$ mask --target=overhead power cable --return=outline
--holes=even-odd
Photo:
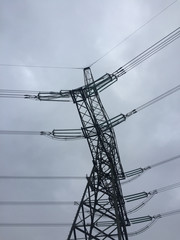
[[[130,38],[136,33],[144,27],[153,20],[165,11],[174,4],[179,0],[177,0],[175,1],[170,4],[154,15],[147,21],[143,24],[130,34],[117,44],[108,51],[103,55],[92,63],[90,66],[90,67],[94,65],[109,54],[110,53],[119,46]]]
[[[75,140],[84,138],[82,134],[82,133],[81,129],[55,129],[51,132],[41,131],[20,131],[4,130],[0,130],[0,134],[11,135],[39,135],[46,136],[53,139],[60,140]]]
[[[133,36],[136,33],[144,27],[149,23],[156,18],[165,11],[178,1],[179,0],[175,0],[175,1],[171,3],[157,13],[153,16],[147,21],[130,34],[117,44],[103,55],[92,63],[91,65],[90,63],[90,67],[97,63],[98,62],[106,56],[116,48]],[[4,63],[0,63],[0,66],[3,67],[21,67],[36,68],[53,69],[59,69],[76,70],[82,70],[83,68],[83,67],[59,66],[41,65],[22,64],[16,64]]]
[[[117,77],[120,77],[138,65],[153,55],[161,50],[180,37],[180,27],[179,27],[173,31],[166,36],[162,38],[162,39],[155,43],[150,47],[145,50],[141,53],[125,64],[114,72],[111,74]]]
[[[0,175],[0,180],[4,179],[5,180],[72,180],[70,179],[75,180],[84,180],[87,178],[84,176],[20,176],[10,175],[12,176],[8,175]]]
[[[20,131],[6,130],[0,130],[0,134],[11,135],[46,135],[46,132],[32,131]],[[49,133],[47,132],[47,134],[51,134]]]
[[[149,165],[143,168],[140,167],[129,171],[126,171],[125,174],[126,178],[132,178],[124,181],[122,180],[121,184],[125,184],[130,182],[136,178],[140,177],[142,174],[148,170],[152,170],[151,169],[171,162],[180,158],[180,155],[177,155],[172,157],[161,161],[151,165]],[[4,175],[0,175],[0,179],[15,180],[15,179],[20,180],[25,180],[23,179],[30,180],[66,180],[71,179],[82,180],[86,180],[87,178],[87,176],[26,176]]]
[[[60,140],[76,140],[84,138],[83,134],[81,129],[55,129],[51,132],[43,131],[22,131],[4,130],[0,130],[0,134],[25,135],[41,135],[49,137],[53,139]],[[103,127],[104,129],[109,128],[110,124],[113,127],[117,125],[126,120],[126,118],[131,116],[136,113],[146,108],[172,94],[180,90],[180,85],[177,85],[177,86],[171,89],[149,101],[143,104],[124,115],[124,114],[117,115],[117,116],[110,119],[109,118],[108,126],[107,124],[103,124]]]
[[[57,222],[47,223],[49,222],[43,223],[35,223],[9,222],[1,222],[0,225],[0,227],[67,227],[73,225],[70,223],[61,223]],[[147,222],[151,222],[155,220],[157,220],[164,217],[168,217],[180,213],[180,209],[178,209],[176,210],[167,212],[152,216],[146,216],[134,218],[129,219],[129,220],[131,224],[135,224]],[[103,222],[98,222],[94,225],[99,227],[102,226],[107,226],[107,227],[112,225],[116,223],[109,221],[101,221]],[[137,231],[136,232],[128,233],[129,236],[134,236],[143,232],[147,230],[149,227],[146,226]],[[86,223],[86,226],[91,226],[91,224]]]
[[[144,192],[146,191],[138,193],[125,196],[124,197],[124,198],[126,202],[130,202],[145,198],[145,200],[141,202],[141,203],[136,206],[132,208],[127,211],[128,214],[131,214],[139,210],[146,205],[146,203],[150,201],[156,194],[161,193],[165,191],[172,190],[176,188],[179,188],[180,186],[180,182],[170,185],[157,189],[153,190],[149,192]]]
[[[156,97],[149,101],[143,104],[131,111],[126,114],[125,116],[128,117],[148,107],[152,105],[153,104],[154,104],[170,95],[180,90],[180,85],[177,85],[177,86],[169,90],[162,94],[157,97]]]
[[[123,180],[121,184],[125,184],[130,182],[136,179],[141,176],[141,175],[149,170],[151,170],[151,169],[165,164],[171,162],[180,158],[180,155],[176,155],[176,156],[169,158],[154,164],[148,166],[143,168],[138,168],[125,172],[125,175],[128,179],[129,177],[131,178],[124,181]]]
[[[140,229],[136,231],[128,233],[128,236],[131,237],[138,235],[148,230],[155,222],[161,218],[168,217],[176,214],[180,214],[180,209],[176,209],[178,210],[175,210],[159,214],[152,216],[147,216],[136,218],[134,218],[130,219],[131,224],[136,224],[145,222],[149,222],[149,223]]]
[[[157,97],[149,101],[142,105],[137,108],[136,109],[137,113],[138,112],[144,109],[157,102],[170,95],[174,93],[175,93],[175,92],[180,90],[180,85],[177,85],[177,86],[171,89]]]
[[[20,90],[14,90],[4,89],[0,89],[0,98],[17,98],[30,99],[44,101],[50,101],[67,102],[72,102],[71,98],[70,91],[66,91],[62,90],[58,92],[50,91],[38,91]]]
[[[39,91],[24,90],[16,90],[4,89],[0,89],[0,91],[3,95],[4,92],[4,94],[9,93],[11,93],[14,94],[12,93],[16,94],[14,93],[25,94],[23,93],[28,94],[38,94]]]
[[[22,222],[24,223],[20,222],[19,223],[11,222],[13,223],[3,222],[5,223],[0,223],[0,227],[46,227],[44,228],[51,227],[68,227],[72,225],[71,223],[57,223],[59,222],[53,223],[26,223]]]
[[[132,209],[127,211],[128,214],[133,213],[138,210],[146,204],[154,195],[159,193],[177,188],[179,188],[180,186],[180,182],[170,185],[157,189],[153,190],[149,192],[142,192],[124,196],[124,198],[126,202],[130,202],[138,200],[144,198],[148,198],[148,200],[144,203],[144,202],[139,204],[139,205]],[[37,205],[41,206],[52,205],[79,205],[80,202],[78,201],[14,201],[16,200],[7,201],[3,200],[2,202],[0,199],[0,206],[2,205],[6,206],[13,205],[17,206],[30,205]],[[149,197],[151,198],[149,199],[148,197]]]
[[[3,67],[19,67],[34,68],[53,69],[60,69],[75,70],[81,70],[84,68],[82,67],[74,67],[58,66],[43,65],[39,65],[23,64],[14,64],[4,63],[0,63],[0,66]]]
[[[146,108],[152,105],[153,104],[154,104],[170,95],[180,90],[180,85],[177,85],[177,86],[156,97],[149,101],[141,105],[129,112],[125,114],[122,114],[122,113],[110,119],[109,120],[108,126],[104,126],[104,128],[111,126],[114,127],[119,124],[126,120],[126,118],[127,118]]]
[[[77,205],[79,204],[78,201],[0,201],[0,206],[6,206],[6,205],[8,206],[13,205],[17,206],[32,205],[45,206],[62,205]]]
[[[109,86],[116,82],[117,78],[120,77],[153,55],[180,37],[180,27],[179,27],[173,31],[163,38],[141,53],[118,69],[113,73],[111,74],[107,74],[96,81],[96,83],[101,85],[99,86],[101,91],[107,88],[107,84]],[[65,102],[69,101],[70,95],[70,91],[62,91],[64,90],[57,92],[40,92],[17,90],[0,89],[0,97],[7,98],[21,98],[38,100],[47,101],[61,101]]]
[[[148,58],[168,45],[172,42],[180,37],[180,27],[178,27],[178,28],[160,40],[144,51],[114,72],[110,75],[111,74],[106,74],[97,80],[95,82],[100,91],[102,91],[112,84],[117,81],[117,78],[123,75],[128,71],[132,69]],[[0,89],[0,97],[3,98],[21,98],[38,100],[45,101],[61,101],[65,102],[70,101],[69,98],[71,98],[70,91],[64,91],[64,90],[57,92],[49,91],[43,92],[19,90]]]

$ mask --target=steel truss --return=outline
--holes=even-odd
[[[68,240],[81,239],[110,239],[127,240],[128,238],[126,228],[129,223],[126,212],[120,180],[124,179],[125,175],[121,163],[116,141],[115,133],[100,99],[97,88],[97,84],[95,84],[90,68],[85,68],[84,70],[85,86],[71,91],[71,95],[74,103],[76,104],[82,124],[82,129],[84,137],[87,139],[93,160],[93,168],[89,178],[87,178],[88,182],[84,192],[68,237]],[[124,121],[125,117],[121,119]]]

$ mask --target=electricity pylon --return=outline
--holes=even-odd
[[[82,239],[88,240],[93,239],[100,240],[109,239],[128,240],[126,226],[139,223],[150,222],[149,224],[137,231],[129,233],[129,236],[135,236],[147,230],[152,224],[156,220],[165,216],[169,216],[180,212],[180,210],[177,210],[152,216],[146,216],[128,219],[124,199],[130,202],[147,197],[149,193],[143,192],[132,194],[123,198],[123,195],[120,181],[127,177],[131,177],[131,179],[123,182],[127,183],[137,178],[145,171],[180,157],[179,155],[148,167],[135,169],[124,173],[121,163],[113,127],[124,121],[129,117],[134,114],[164,98],[180,89],[179,85],[131,111],[126,114],[121,114],[111,119],[109,119],[100,100],[99,93],[115,82],[119,78],[138,65],[161,50],[180,37],[180,26],[176,29],[128,62],[111,74],[106,74],[94,81],[90,68],[84,68],[85,86],[69,91],[64,90],[57,92],[45,92],[29,91],[25,92],[21,90],[0,90],[0,97],[9,98],[18,98],[31,99],[43,101],[53,101],[68,102],[72,98],[77,107],[82,123],[82,131],[78,129],[55,129],[51,132],[43,131],[16,131],[0,130],[0,134],[14,134],[41,135],[61,140],[68,140],[86,138],[93,158],[93,168],[89,178],[79,206],[67,240],[73,240]],[[129,214],[140,208],[146,202],[142,202],[140,205],[128,211]]]
[[[110,239],[127,240],[128,238],[126,227],[129,223],[127,216],[120,180],[125,178],[124,172],[121,163],[113,127],[103,106],[98,93],[98,88],[93,78],[90,68],[84,68],[84,74],[85,86],[81,87],[70,92],[72,98],[78,110],[82,124],[82,129],[84,137],[86,138],[90,149],[93,161],[93,168],[91,173],[87,180],[87,184],[81,200],[73,223],[67,240],[78,239]]]

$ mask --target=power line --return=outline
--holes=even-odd
[[[108,87],[112,84],[116,81],[118,77],[120,77],[125,74],[132,69],[162,49],[180,37],[180,27],[179,27],[173,31],[151,46],[138,55],[118,69],[113,73],[111,75],[113,79],[111,79],[112,83],[108,82]],[[34,91],[16,90],[0,89],[0,97],[7,98],[21,98],[38,100],[47,101],[58,101],[69,102],[70,95],[70,91],[62,91],[64,90],[57,92],[40,92]],[[176,87],[179,88],[179,86]],[[114,80],[115,77],[115,81]]]
[[[78,205],[78,201],[0,201],[0,205],[4,205],[2,206],[9,205],[21,206],[24,205],[40,205],[38,206],[42,205],[40,206],[45,205],[52,205],[50,206],[57,205]]]
[[[180,90],[180,85],[177,85],[177,86],[165,92],[157,97],[156,97],[149,101],[141,105],[133,110],[126,114],[126,117],[132,116],[134,114],[150,106],[155,103],[156,103],[161,100],[174,93]]]
[[[58,92],[50,91],[38,91],[20,90],[14,90],[4,89],[0,89],[0,98],[17,98],[30,99],[44,101],[51,101],[66,102],[70,102],[73,100],[70,100],[70,91],[66,91],[62,90]]]
[[[173,31],[154,44],[135,57],[131,60],[118,69],[114,72],[113,71],[112,76],[120,77],[138,65],[153,55],[161,50],[180,37],[180,27],[179,27]]]
[[[6,175],[1,175],[0,177],[1,181],[2,179],[9,180],[72,180],[70,179],[75,180],[83,180],[88,179],[84,176],[16,176],[10,175],[12,176]]]
[[[173,184],[163,187],[160,188],[152,191],[149,193],[153,192],[160,193],[166,191],[175,189],[180,187],[180,182],[176,182],[178,183]]]
[[[180,158],[180,155],[176,155],[176,156],[166,159],[154,164],[147,166],[143,168],[138,168],[125,172],[126,177],[129,178],[130,176],[130,179],[123,181],[122,184],[125,184],[130,182],[136,179],[141,176],[141,175],[149,170],[151,170],[151,169],[165,164],[171,162]]]
[[[55,129],[51,132],[43,131],[25,131],[5,130],[0,130],[0,134],[17,135],[41,135],[49,137],[53,139],[60,140],[76,140],[84,138],[83,134],[81,129]],[[145,103],[134,109],[126,114],[125,113],[125,117],[129,117],[138,112],[146,108],[168,96],[180,90],[180,85],[177,85],[177,86],[173,88]],[[122,114],[121,114],[111,119],[110,120],[111,125],[115,126],[121,122],[118,117],[120,116],[120,120],[122,116]]]
[[[84,68],[82,67],[73,67],[57,66],[41,65],[36,65],[20,64],[12,64],[0,63],[0,66],[3,67],[22,67],[35,68],[54,69],[60,69],[75,70],[81,70]]]
[[[139,210],[147,204],[156,194],[166,191],[175,189],[180,187],[180,182],[177,182],[177,183],[170,185],[157,189],[153,190],[149,192],[142,192],[125,196],[124,197],[125,201],[130,202],[135,201],[140,199],[145,198],[145,200],[141,202],[137,205],[127,211],[128,214],[130,214],[134,213]]]
[[[150,47],[121,67],[112,74],[113,75],[117,77],[119,77],[123,75],[147,59],[167,46],[174,41],[179,38],[180,34],[179,28],[178,28],[172,32]],[[28,65],[24,65],[6,64],[1,64],[0,62],[0,66],[4,66],[4,67],[8,66],[23,67],[50,68],[54,68],[71,69],[80,69],[82,70],[83,68],[60,67],[56,66],[55,67],[51,66],[42,66]],[[12,95],[3,95],[2,93],[1,97],[13,97]],[[14,97],[19,98],[23,98],[21,97],[23,96],[16,94],[16,97],[14,94]],[[178,0],[177,0],[171,4],[171,5],[178,1]],[[91,66],[97,62],[97,61],[92,64],[91,65]]]
[[[106,56],[116,48],[133,36],[136,33],[140,30],[157,17],[161,14],[178,1],[179,0],[176,0],[164,8],[156,14],[153,16],[147,21],[130,34],[117,44],[103,55],[92,63],[91,65],[90,63],[90,67],[92,66],[102,59]],[[81,70],[84,68],[82,67],[75,67],[57,66],[42,65],[38,65],[20,64],[14,64],[4,63],[0,63],[0,66],[3,67],[21,67],[38,68],[56,69],[79,70]]]
[[[82,133],[81,129],[55,129],[51,132],[43,131],[25,131],[7,130],[0,130],[0,134],[7,135],[32,135],[36,136],[39,135],[48,137],[52,139],[61,140],[76,140],[84,138],[82,134]]]
[[[9,223],[5,222],[4,223],[0,223],[0,227],[64,227],[68,226],[66,227],[73,225],[70,223],[61,223],[57,222],[51,223],[30,223],[14,222]],[[180,209],[176,209],[178,210],[175,210],[159,214],[152,216],[146,216],[134,218],[130,218],[129,221],[130,219],[131,224],[137,224],[146,222],[150,222],[154,220],[155,219],[157,220],[164,217],[168,217],[176,214],[180,214]],[[108,221],[101,221],[103,222],[96,223],[94,224],[98,227],[103,226],[110,226],[115,223],[114,222]],[[142,229],[145,229],[143,228],[135,232],[127,234],[130,236],[136,235],[142,233]],[[91,224],[86,223],[86,226],[90,226]],[[146,229],[147,231],[147,228]]]
[[[13,201],[1,201],[0,199],[0,205],[14,205],[18,206],[27,205],[64,205],[79,205],[79,201]],[[129,195],[124,196],[124,198],[126,202],[130,202],[138,200],[143,198],[147,198],[148,196],[152,196],[151,198],[156,194],[166,191],[174,189],[180,187],[180,182],[177,182],[177,183],[170,185],[157,189],[153,190],[149,192],[142,192]],[[136,207],[135,207],[137,211],[144,203],[142,205],[142,203]],[[129,213],[127,214],[132,213],[132,210],[130,210],[126,212]]]
[[[136,108],[129,112],[125,114],[122,114],[122,113],[108,120],[108,125],[104,125],[104,129],[110,125],[112,127],[114,127],[125,121],[126,119],[127,118],[144,109],[159,101],[168,96],[180,90],[180,85],[177,85],[177,86],[156,97],[145,103]],[[103,123],[102,124],[103,126]]]
[[[180,214],[180,209],[176,209],[178,210],[175,210],[159,214],[152,216],[145,216],[137,218],[134,218],[130,219],[131,224],[134,224],[146,222],[151,222],[147,224],[147,225],[136,231],[128,233],[128,236],[131,237],[138,235],[148,230],[155,222],[161,218],[166,217],[168,217],[176,214]]]
[[[71,223],[0,223],[0,227],[68,227],[72,225]]]
[[[166,10],[178,1],[179,0],[177,0],[173,2],[164,8],[152,17],[142,25],[139,27],[134,31],[130,34],[117,44],[108,51],[103,55],[92,63],[90,66],[90,67],[94,65],[110,53],[116,48],[126,41],[130,38],[136,33],[144,27],[153,20]]]
[[[22,131],[8,130],[0,130],[0,134],[7,135],[45,135],[45,132],[43,131],[42,130],[43,134],[40,133],[42,132],[36,131]]]
[[[21,93],[26,94],[37,94],[40,92],[38,91],[24,90],[16,90],[4,89],[0,89],[0,92],[5,93],[14,93],[14,94],[16,93],[23,94]]]
[[[66,180],[70,179],[75,180],[86,180],[87,178],[87,176],[29,176],[11,175],[0,175],[0,179],[11,180],[11,179],[14,180]],[[140,176],[143,173],[151,169],[171,162],[180,158],[180,155],[177,155],[170,158],[166,159],[154,164],[146,166],[147,167],[141,168],[141,167],[128,171],[125,172],[126,179],[127,178],[136,177],[136,178]],[[130,180],[126,180],[120,184],[124,184],[127,183],[131,181],[131,178]]]
[[[180,158],[180,155],[179,155],[172,157],[168,159],[162,161],[151,165],[143,169],[145,170],[145,171],[159,166],[170,162],[175,160],[179,158]]]
[[[138,111],[140,111],[159,101],[164,98],[174,93],[179,90],[180,90],[180,85],[177,85],[177,86],[171,89],[157,97],[150,101],[149,101],[142,105],[135,109]]]

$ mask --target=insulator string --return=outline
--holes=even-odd
[[[141,176],[145,171],[146,173],[146,171],[151,169],[165,164],[171,162],[180,158],[180,155],[176,155],[176,156],[169,158],[154,164],[150,165],[146,167],[142,168],[141,167],[130,171],[125,172],[126,177],[128,178],[128,177],[132,177],[133,180],[134,180]],[[131,179],[126,180],[122,181],[121,185],[122,184],[126,184],[132,181]],[[133,172],[131,171],[135,171],[133,176],[132,174],[129,176],[128,176],[129,172]],[[138,170],[141,172],[136,173],[137,171]]]

